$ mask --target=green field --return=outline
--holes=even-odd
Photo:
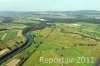
[[[18,32],[11,32],[7,33],[7,34],[4,39],[4,41],[11,40],[15,38],[17,33]]]
[[[52,26],[45,26],[44,24],[40,24],[39,25],[39,20],[35,20],[35,18],[31,17],[26,19],[26,17],[21,17],[23,18],[14,19],[12,24],[4,23],[0,24],[1,29],[7,29],[8,27],[8,30],[6,30],[0,31],[0,49],[1,51],[7,48],[10,51],[23,45],[25,41],[25,37],[23,36],[18,36],[18,31],[20,31],[25,30],[23,29],[27,27],[30,28],[28,29],[33,28],[33,29],[30,34],[34,38],[32,39],[33,43],[25,49],[16,55],[6,62],[5,61],[3,66],[4,66],[8,63],[13,59],[18,59],[21,61],[15,66],[19,66],[22,62],[22,65],[20,66],[95,66],[96,63],[100,57],[100,28],[99,24],[88,23],[84,22],[77,22],[73,23],[61,22],[47,23]],[[75,58],[73,61],[68,62],[70,63],[64,63],[62,62],[58,63],[40,62],[40,57],[56,59],[59,58],[67,58],[65,59],[71,58],[68,60]],[[76,18],[73,16],[68,16],[64,17],[64,15],[62,16],[57,16],[53,18]],[[6,34],[3,40],[1,40],[5,33],[7,33]],[[76,61],[76,58],[81,58],[79,59],[81,60],[77,59]],[[42,23],[42,21],[40,22],[41,23]],[[6,51],[5,54],[7,53]],[[45,60],[48,61],[47,59]]]
[[[67,66],[95,66],[95,64],[99,57],[100,53],[100,47],[99,49],[100,45],[99,46],[100,42],[100,41],[95,41],[97,40],[91,38],[94,38],[94,32],[97,33],[95,37],[96,39],[100,36],[98,34],[99,30],[95,30],[98,28],[96,24],[92,24],[78,23],[79,24],[82,26],[74,27],[66,27],[64,23],[57,23],[57,28],[54,29],[54,30],[50,28],[46,28],[42,30],[39,31],[39,33],[34,33],[40,35],[46,38],[36,51],[36,52],[32,54],[29,58],[23,65],[24,66],[62,66],[60,65]],[[51,58],[59,58],[63,57],[64,58],[69,58],[69,57],[73,58],[82,57],[89,58],[90,62],[89,64],[88,62],[82,63],[77,63],[77,61],[70,63],[66,64],[62,63],[50,63],[52,64],[46,63],[40,63],[40,57]],[[37,38],[37,40],[34,40],[38,42],[42,40],[39,38],[41,37]],[[66,31],[64,32],[59,31],[63,28]],[[84,26],[81,25],[85,24],[84,25]],[[83,31],[81,30],[84,29]],[[91,62],[93,61],[94,63]],[[93,60],[92,58],[93,56]]]

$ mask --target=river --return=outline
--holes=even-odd
[[[33,37],[30,35],[31,29],[27,31],[23,34],[26,38],[26,39],[25,43],[21,46],[13,50],[9,53],[8,53],[5,55],[1,57],[0,58],[0,65],[11,58],[19,53],[31,45],[33,41]]]

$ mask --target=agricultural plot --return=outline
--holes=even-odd
[[[19,34],[18,30],[2,30],[4,31],[0,31],[1,40],[0,41],[0,47],[1,51],[0,49],[0,55],[4,55],[7,54],[7,53],[21,45],[25,40],[25,39],[21,33],[19,36],[18,32]],[[6,50],[7,49],[9,50]]]
[[[17,32],[11,32],[7,33],[7,34],[4,39],[4,41],[11,40],[15,38],[17,34]]]
[[[99,24],[86,23],[82,22],[72,23],[57,22],[53,23],[49,23],[51,26],[46,27],[42,29],[38,30],[35,30],[31,32],[31,36],[33,37],[32,41],[34,42],[24,50],[16,55],[12,58],[6,62],[5,62],[3,66],[10,66],[12,63],[12,66],[19,66],[21,63],[21,66],[95,66],[96,63],[100,57],[100,28]],[[0,54],[3,55],[7,53],[13,49],[17,48],[22,45],[25,41],[24,36],[22,34],[22,29],[26,28],[26,26],[27,24],[29,28],[30,26],[31,25],[32,25],[31,27],[35,26],[33,24],[32,26],[33,23],[37,24],[36,23],[38,24],[39,20],[35,21],[34,20],[33,18],[24,19],[26,18],[21,19],[21,18],[17,20],[12,21],[17,24],[8,24],[8,23],[0,25],[1,29],[6,28],[4,29],[8,28],[8,30],[2,31],[0,31]],[[52,58],[52,59],[66,58],[68,62],[69,60],[70,62],[65,63],[61,62],[53,63],[55,62],[49,63],[47,59],[45,59],[43,60],[47,62],[46,63],[42,61],[42,62],[40,61],[41,57],[44,58]],[[76,58],[73,60],[71,60],[67,58]],[[54,17],[57,18],[62,18],[60,17]],[[75,18],[73,17],[68,17],[71,18]],[[18,24],[18,23],[22,23],[23,24]],[[36,29],[36,28],[38,26],[34,27]],[[65,18],[67,18],[66,16]],[[43,26],[45,26],[44,24]],[[78,61],[79,60],[81,61]]]
[[[7,23],[9,24],[0,24],[0,29],[22,29],[26,27],[25,25],[21,24],[11,24]]]
[[[96,32],[98,33],[100,31],[95,29],[98,29],[97,24],[85,24],[85,22],[83,27],[82,25],[84,24],[78,23],[80,25],[74,24],[70,24],[70,27],[67,23],[67,27],[66,24],[62,23],[59,23],[57,24],[55,29],[50,28],[46,28],[42,30],[41,30],[37,33],[31,33],[34,34],[38,34],[35,36],[39,36],[39,35],[45,38],[43,41],[43,42],[38,48],[35,53],[32,54],[26,61],[23,65],[24,66],[30,66],[28,65],[33,66],[95,66],[95,65],[97,61],[100,56],[100,50],[99,52],[100,48],[99,48],[100,46],[100,41],[95,40],[98,38],[98,39],[100,38],[98,34],[94,37],[94,31],[96,34]],[[78,58],[82,57],[85,58],[89,58],[84,61],[84,58],[81,63],[76,60],[72,62],[68,63],[50,63],[52,64],[42,62],[41,64],[40,59],[41,57],[48,58],[63,58],[61,57],[66,58]],[[38,37],[34,40],[38,42],[41,41],[40,37]],[[64,31],[63,33],[62,29],[63,27]],[[86,61],[89,60],[88,62]],[[82,30],[83,29],[85,30]]]
[[[0,40],[2,40],[5,33],[3,30],[1,33],[0,31]]]
[[[21,61],[18,59],[14,59],[7,64],[5,65],[8,66],[17,66],[15,65]]]

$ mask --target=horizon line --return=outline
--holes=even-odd
[[[6,11],[0,10],[0,12],[51,12],[56,11],[54,12],[59,11],[59,12],[64,11],[100,11],[100,10],[89,10],[85,9],[87,10],[47,10],[35,11],[19,11],[15,10],[17,11],[11,10],[12,11],[9,10],[7,11],[5,10]]]

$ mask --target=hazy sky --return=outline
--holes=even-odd
[[[0,0],[0,11],[57,11],[58,10],[63,11],[61,10],[65,11],[68,10],[66,11],[70,10],[72,11],[75,10],[100,10],[100,0]]]

